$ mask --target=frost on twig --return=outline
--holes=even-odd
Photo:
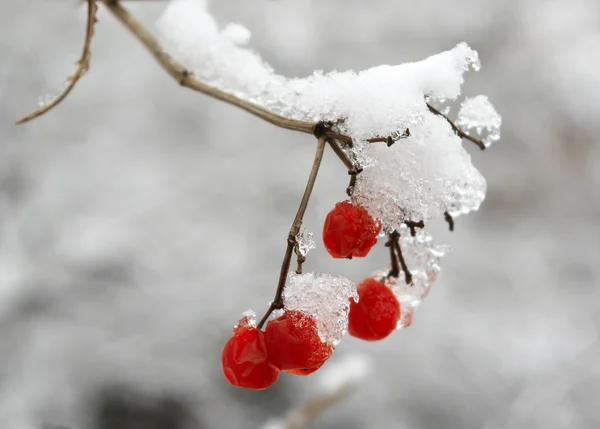
[[[72,90],[80,79],[81,79],[89,69],[91,54],[90,44],[94,34],[94,25],[97,20],[96,16],[97,10],[96,0],[87,0],[87,18],[85,38],[82,52],[75,74],[67,78],[65,86],[61,94],[57,96],[47,97],[40,101],[40,108],[26,116],[18,120],[15,124],[22,124],[38,117],[49,111],[62,102]]]
[[[355,354],[346,356],[323,367],[319,373],[318,382],[319,391],[309,399],[290,411],[282,418],[269,420],[261,429],[303,429],[329,409],[339,403],[358,390],[370,371],[370,361],[362,355]]]

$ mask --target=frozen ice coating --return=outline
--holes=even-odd
[[[389,148],[384,144],[370,144],[369,155],[376,160],[376,164],[366,168],[358,175],[353,197],[355,201],[363,205],[371,214],[382,220],[384,230],[390,232],[400,227],[405,220],[424,221],[440,216],[447,210],[453,213],[464,213],[477,209],[485,197],[486,187],[485,179],[471,163],[470,157],[462,145],[461,139],[454,134],[442,117],[426,114],[421,120],[410,127],[410,136],[397,141]]]
[[[242,326],[255,327],[257,326],[257,316],[255,312],[253,310],[249,309],[242,314],[242,318],[240,320],[235,326],[236,327],[242,325]]]
[[[309,232],[303,227],[297,235],[296,240],[298,244],[298,250],[302,256],[306,256],[308,252],[316,247],[312,232]]]
[[[404,259],[412,276],[412,283],[407,285],[402,272],[399,277],[386,279],[386,283],[393,291],[400,303],[403,312],[407,310],[411,312],[415,310],[427,296],[432,285],[436,281],[440,268],[440,261],[449,252],[449,247],[442,245],[434,245],[431,236],[422,230],[418,230],[416,236],[412,237],[409,231],[404,227],[401,231],[400,243]],[[389,270],[380,270],[372,273],[371,277],[379,279],[386,278]]]
[[[458,126],[462,127],[465,131],[474,129],[478,135],[482,135],[484,130],[487,134],[483,136],[483,140],[486,146],[490,146],[494,142],[500,139],[501,116],[496,111],[486,95],[480,95],[475,97],[465,99],[461,105],[456,122]]]
[[[412,275],[412,284],[407,286],[405,282],[398,282],[393,289],[399,299],[400,303],[411,307],[416,308],[428,294],[432,285],[437,279],[440,269],[440,261],[449,252],[449,247],[441,245],[434,245],[431,236],[421,229],[416,234],[413,238],[408,231],[404,230],[400,240],[403,256]]]
[[[355,284],[344,277],[321,273],[311,273],[299,274],[291,273],[283,293],[284,305],[287,310],[297,310],[313,317],[317,323],[320,339],[332,345],[337,345],[347,330],[348,321],[347,317],[350,303],[349,298],[358,299]]]

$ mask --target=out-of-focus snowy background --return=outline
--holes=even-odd
[[[314,143],[309,137],[278,129],[236,109],[176,85],[101,5],[90,71],[62,106],[34,122],[16,128],[14,121],[37,106],[38,96],[59,91],[79,55],[86,14],[73,0],[2,0],[0,8],[0,425],[1,429],[53,427],[109,429],[257,428],[319,392],[317,379],[282,375],[275,386],[263,392],[243,391],[227,385],[220,371],[220,351],[242,311],[252,308],[261,313],[272,297],[288,231],[310,167]],[[450,243],[455,250],[445,259],[441,275],[411,328],[373,345],[345,337],[328,366],[350,353],[365,353],[374,364],[371,374],[352,396],[313,423],[313,427],[349,429],[593,428],[600,426],[600,126],[600,3],[596,0],[374,0],[369,2],[354,0],[214,0],[212,9],[221,22],[238,21],[253,31],[252,46],[283,75],[304,76],[316,69],[361,69],[380,64],[416,61],[465,41],[480,52],[482,71],[468,74],[464,95],[487,94],[503,117],[502,140],[485,153],[470,147],[474,162],[489,181],[488,198],[479,212],[458,219],[456,233],[448,233],[442,221],[428,226],[438,243]],[[338,160],[328,152],[304,223],[318,238],[325,214],[344,194],[348,176]],[[306,269],[338,273],[357,281],[388,263],[381,245],[364,260],[331,260],[321,246],[309,254]],[[137,16],[152,27],[166,3],[127,2]]]

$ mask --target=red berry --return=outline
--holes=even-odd
[[[255,327],[244,324],[244,319],[242,319],[239,325],[234,328],[233,335],[227,342],[224,347],[222,355],[222,366],[223,372],[226,378],[232,385],[244,388],[259,390],[265,389],[274,384],[278,377],[279,370],[270,363],[267,358],[267,350],[265,342],[264,333]]]
[[[326,358],[320,365],[312,367],[313,368],[306,368],[294,369],[284,370],[284,373],[285,372],[296,375],[302,376],[306,376],[311,374],[320,368],[326,361]]]
[[[359,303],[352,300],[350,306],[348,331],[350,335],[368,341],[373,341],[380,340],[386,337],[397,328],[401,313],[399,301],[389,287],[376,279],[372,278],[367,278],[360,283],[357,287],[357,292],[359,296]]]
[[[299,311],[292,310],[286,312],[278,318],[270,321],[267,325],[265,332],[266,345],[270,362],[280,369],[298,375],[308,375],[321,367],[330,356],[333,350],[332,346],[322,341],[319,337],[316,323],[314,319]]]
[[[372,247],[376,244],[378,235],[381,229],[381,222],[372,218],[365,208],[359,205],[355,205],[350,201],[344,201],[336,204],[334,208],[330,211],[325,220],[323,232],[323,238],[325,247],[331,256],[335,258],[362,257],[366,256]]]

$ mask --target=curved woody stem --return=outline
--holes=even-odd
[[[305,212],[316,180],[323,156],[326,143],[326,137],[322,135],[318,137],[318,143],[312,167],[303,196],[288,235],[286,249],[280,272],[277,288],[274,298],[265,314],[257,325],[260,330],[268,318],[274,310],[283,308],[283,293],[292,257],[293,250],[297,244],[296,237],[300,230]]]

